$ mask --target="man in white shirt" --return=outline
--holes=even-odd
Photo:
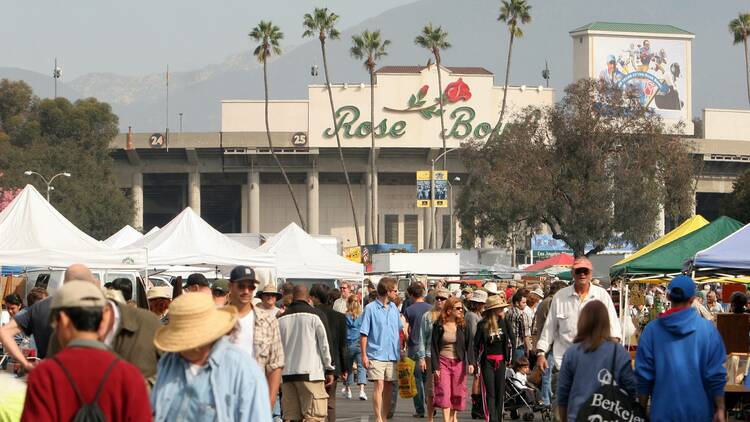
[[[336,311],[345,314],[347,310],[347,302],[348,298],[352,293],[352,287],[350,283],[344,280],[340,285],[341,297],[335,300],[332,308]]]
[[[571,346],[577,333],[577,323],[580,310],[589,302],[593,300],[599,300],[605,304],[609,313],[611,335],[619,340],[622,336],[620,323],[612,299],[606,290],[591,283],[593,269],[591,261],[584,257],[574,260],[572,270],[575,284],[564,288],[557,292],[552,300],[549,312],[537,346],[537,363],[543,371],[549,366],[545,356],[552,346],[554,363],[556,368],[560,369],[564,352]]]

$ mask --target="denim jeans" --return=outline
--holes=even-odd
[[[416,388],[417,392],[413,399],[415,413],[421,415],[425,415],[425,400],[424,387],[427,377],[427,373],[423,373],[419,365],[419,360],[416,356],[416,352],[409,352],[409,358],[415,361],[415,365],[414,374],[416,382]]]
[[[361,347],[359,341],[349,343],[349,352],[347,366],[347,371],[348,373],[345,385],[350,386],[354,383],[353,365],[355,361],[357,364],[357,384],[363,385],[367,383],[366,378],[366,370],[363,366],[361,357]]]
[[[548,353],[546,357],[549,365],[542,375],[541,394],[541,398],[545,406],[551,405],[552,399],[552,366],[554,363],[552,353]]]

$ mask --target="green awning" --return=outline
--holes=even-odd
[[[741,228],[743,224],[729,217],[723,216],[710,223],[661,247],[651,251],[635,259],[619,265],[611,266],[610,271],[610,277],[640,274],[659,274],[674,273],[682,271],[685,261],[693,258],[697,252],[713,245]]]

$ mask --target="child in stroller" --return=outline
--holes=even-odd
[[[540,399],[540,391],[536,388],[527,382],[527,375],[530,371],[530,365],[528,359],[522,356],[514,361],[511,369],[506,369],[505,409],[510,411],[511,419],[518,419],[520,413],[523,413],[523,419],[531,422],[534,418],[534,412],[540,412],[543,420],[551,420],[551,412],[549,408],[543,405]]]

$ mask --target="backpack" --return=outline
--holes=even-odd
[[[68,370],[56,356],[51,359],[58,364],[65,374],[81,405],[79,409],[71,421],[74,422],[107,422],[107,419],[98,404],[98,401],[104,387],[106,381],[114,368],[120,359],[116,357],[107,368],[97,388],[94,398],[91,402],[86,403],[80,391],[75,383],[71,374]]]

